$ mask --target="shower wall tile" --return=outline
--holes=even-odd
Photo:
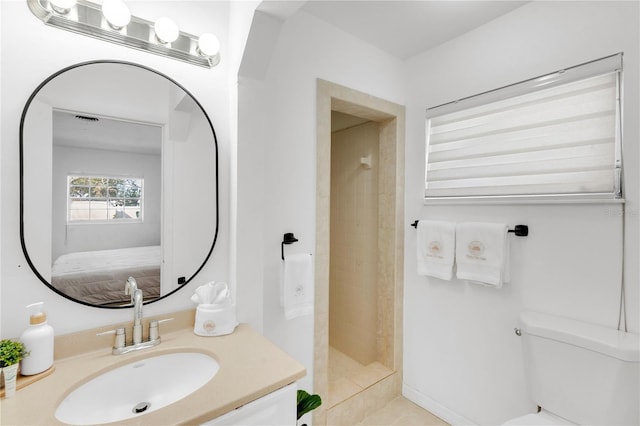
[[[363,364],[368,364],[377,360],[378,333],[378,239],[379,217],[378,213],[379,141],[379,125],[373,121],[347,129],[332,133],[331,173],[330,288],[329,314],[330,318],[330,343]],[[371,155],[372,167],[368,169],[361,165],[360,158]]]

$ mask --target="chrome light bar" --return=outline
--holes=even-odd
[[[176,40],[166,44],[157,37],[154,28],[154,23],[132,15],[129,24],[119,29],[110,25],[103,15],[101,5],[85,0],[78,0],[68,9],[61,9],[48,0],[27,0],[29,7],[33,14],[46,24],[106,41],[179,60],[206,68],[212,68],[220,62],[220,56],[219,51],[210,56],[205,55],[199,47],[199,37],[180,31]]]

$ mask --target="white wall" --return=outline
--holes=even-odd
[[[406,395],[454,423],[469,421],[480,424],[496,424],[536,409],[526,392],[521,359],[521,341],[514,334],[519,312],[529,310],[557,314],[614,328],[617,324],[622,254],[622,206],[602,204],[580,205],[518,205],[424,206],[422,200],[424,173],[425,108],[624,51],[624,149],[626,200],[626,279],[629,329],[639,332],[638,204],[639,200],[638,99],[639,10],[637,2],[533,2],[458,38],[411,59],[407,64],[406,223],[418,219],[470,220],[530,225],[530,237],[511,237],[512,281],[499,291],[457,281],[447,282],[417,276],[415,261],[415,232],[407,231],[405,239],[405,361],[404,390]]]
[[[52,139],[53,117],[51,105],[35,99],[25,116],[25,121],[33,124],[24,127],[23,137],[25,141],[31,140],[40,142],[35,144],[23,143],[23,157],[32,159],[28,167],[23,168],[23,184],[25,188],[39,188],[34,191],[25,192],[22,202],[24,207],[23,221],[32,225],[24,228],[23,237],[25,246],[31,246],[30,256],[32,264],[39,271],[49,271],[52,264],[52,220],[42,220],[42,215],[50,215],[50,207],[53,203],[53,195],[50,184],[42,185],[42,176],[46,177],[45,182],[51,179],[53,166],[53,144]],[[28,173],[31,169],[35,173]],[[42,191],[43,186],[48,189]],[[33,206],[33,209],[26,206]],[[30,243],[35,240],[35,244]]]
[[[82,306],[61,298],[38,281],[26,263],[20,247],[19,232],[19,177],[18,148],[20,115],[27,99],[40,82],[58,70],[72,64],[97,59],[114,59],[139,63],[157,70],[176,80],[199,100],[208,114],[218,135],[220,163],[220,232],[216,248],[206,266],[187,288],[166,300],[154,303],[145,307],[145,315],[150,316],[194,307],[189,298],[196,286],[211,280],[228,280],[229,176],[229,73],[233,71],[225,60],[229,22],[229,2],[171,1],[154,2],[142,1],[128,2],[133,14],[152,21],[163,15],[171,16],[185,30],[192,33],[214,32],[219,37],[222,47],[222,63],[213,69],[206,69],[46,26],[32,15],[24,1],[1,1],[0,60],[2,64],[1,85],[1,196],[2,221],[0,226],[2,263],[0,282],[2,289],[2,337],[18,336],[27,325],[28,320],[23,306],[34,301],[44,301],[49,320],[59,334],[129,320],[132,314],[129,310],[107,310]]]
[[[261,305],[262,293],[257,293],[254,285],[246,285],[242,292],[237,286],[237,242],[238,236],[237,232],[238,202],[237,194],[239,189],[237,176],[238,162],[238,141],[240,130],[238,126],[238,118],[239,112],[238,101],[240,88],[238,84],[238,72],[229,73],[229,86],[233,88],[230,94],[229,110],[230,142],[229,159],[230,163],[229,184],[230,189],[229,204],[229,231],[230,237],[229,252],[229,262],[230,266],[229,281],[233,297],[236,301],[237,316],[240,321],[250,323],[257,331],[262,332],[261,308],[257,313],[255,307]],[[251,1],[247,0],[242,2],[232,2],[230,5],[229,52],[230,67],[234,70],[239,70],[246,43],[248,38],[255,9],[260,2],[256,0]]]
[[[204,116],[197,111],[190,113],[188,129],[182,140],[172,139],[165,147],[171,144],[170,155],[165,158],[165,170],[171,169],[170,177],[165,175],[165,193],[164,206],[171,204],[171,213],[163,219],[165,228],[163,234],[163,255],[168,261],[164,262],[162,291],[170,291],[178,287],[177,283],[180,277],[190,278],[203,262],[211,247],[211,242],[215,237],[215,201],[212,184],[218,171],[213,163],[217,160],[221,164],[228,163],[228,155],[223,158],[220,154],[217,159],[210,138],[210,128]],[[228,197],[219,199],[219,216],[226,217],[229,207]],[[228,240],[229,224],[222,221],[219,225],[218,236]],[[228,177],[220,172],[218,184],[219,188],[228,188]],[[228,276],[218,277],[214,280],[228,282]],[[215,251],[223,248],[228,256],[228,246],[216,247]],[[170,244],[165,244],[165,236],[170,236]],[[220,135],[217,143],[221,144]]]
[[[315,253],[316,79],[321,78],[398,103],[404,104],[403,67],[401,62],[378,49],[366,44],[303,12],[298,12],[278,28],[269,28],[277,35],[272,57],[263,79],[241,77],[239,90],[238,197],[238,288],[250,283],[243,281],[241,270],[259,294],[263,293],[264,334],[307,367],[307,377],[301,386],[310,387],[313,368],[313,318],[308,316],[286,322],[279,301],[279,286],[281,275],[280,243],[285,232],[293,232],[300,241],[284,248],[286,253]],[[250,77],[261,73],[243,69]]]

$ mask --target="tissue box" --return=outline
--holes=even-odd
[[[235,305],[231,304],[225,306],[215,305],[199,304],[196,310],[194,329],[194,334],[201,336],[219,336],[229,334],[233,332],[238,324],[236,318]]]

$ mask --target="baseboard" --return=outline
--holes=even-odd
[[[453,426],[462,425],[475,425],[475,423],[442,405],[436,401],[405,384],[403,384],[402,393],[405,398],[415,403]]]

